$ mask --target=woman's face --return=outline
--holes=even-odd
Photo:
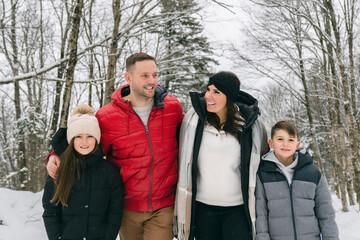
[[[82,155],[86,155],[92,152],[95,147],[96,141],[95,137],[91,136],[93,135],[85,134],[79,134],[74,137],[74,147],[77,152]]]
[[[227,103],[226,95],[224,94],[213,85],[211,85],[207,87],[207,92],[205,93],[205,97],[207,109],[208,112],[216,113],[219,117],[221,116],[225,116],[227,112],[226,102]]]

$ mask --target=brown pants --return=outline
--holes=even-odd
[[[139,212],[123,210],[122,224],[119,233],[121,240],[172,240],[173,238],[172,226],[173,222],[174,207],[170,206],[151,212]]]

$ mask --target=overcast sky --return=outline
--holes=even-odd
[[[220,71],[222,70],[235,72],[239,76],[244,90],[257,91],[270,82],[264,79],[252,79],[249,75],[244,76],[243,70],[238,67],[234,66],[229,58],[230,52],[225,50],[226,44],[235,43],[240,50],[247,51],[248,49],[244,43],[246,37],[242,29],[251,24],[251,20],[247,11],[251,12],[257,7],[248,0],[217,0],[226,3],[231,11],[224,8],[210,0],[206,1],[210,3],[204,8],[202,16],[204,21],[205,33],[209,38],[212,45],[216,50],[215,54],[223,57],[216,57],[220,64],[219,66],[216,66],[215,71]]]

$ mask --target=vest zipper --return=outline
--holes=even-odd
[[[289,188],[290,200],[291,212],[292,216],[292,220],[294,232],[294,239],[297,240],[296,224],[295,221],[294,205],[293,202],[293,183],[289,184],[288,183]],[[286,177],[284,173],[279,169],[277,167],[276,171],[277,171],[285,178],[286,182],[288,182]],[[292,182],[293,181],[295,173],[295,170],[292,178]]]
[[[297,240],[296,226],[295,221],[294,207],[293,204],[293,193],[292,188],[293,184],[291,183],[289,187],[290,195],[291,206],[292,218],[293,226],[294,230],[294,234],[295,240]]]
[[[154,157],[152,145],[150,139],[149,131],[147,126],[145,126],[146,132],[148,139],[149,144],[151,153],[151,157],[150,172],[150,184],[149,201],[149,208],[150,212],[152,211],[151,208],[151,202],[152,186],[152,170]]]
[[[137,116],[145,128],[147,137],[148,139],[150,149],[151,153],[151,157],[150,172],[150,182],[149,197],[148,202],[149,200],[149,210],[151,213],[151,203],[152,185],[152,169],[154,157],[152,146],[150,138],[149,130],[148,128],[142,121],[138,114],[134,110],[131,105],[130,105],[133,111]],[[149,121],[151,113],[155,110],[154,106],[153,106],[150,112],[148,119],[148,123],[149,125]]]
[[[87,219],[86,230],[85,237],[82,238],[85,240],[88,238],[89,221],[90,215],[90,204],[91,192],[92,178],[91,174],[91,170],[87,168],[87,172],[86,174],[88,175],[89,183],[88,196],[85,207],[87,211]]]

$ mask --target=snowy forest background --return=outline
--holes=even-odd
[[[303,146],[312,153],[315,163],[326,177],[332,190],[341,201],[344,213],[353,205],[359,208],[360,198],[360,149],[358,145],[360,138],[360,17],[360,0],[252,0],[246,1],[234,0],[24,0],[1,0],[0,7],[0,187],[37,192],[42,190],[46,176],[45,159],[50,150],[50,139],[59,126],[66,126],[69,113],[75,105],[82,103],[89,104],[96,110],[108,103],[112,92],[126,82],[123,77],[126,56],[141,51],[157,57],[160,73],[160,83],[179,99],[185,111],[189,109],[188,91],[202,91],[209,76],[219,70],[232,70],[240,77],[243,89],[258,98],[262,113],[261,119],[269,129],[277,120],[290,120],[298,126]],[[214,36],[203,30],[210,19],[216,19],[216,11],[208,11],[210,5],[219,7],[230,17],[241,12],[242,18],[232,23],[238,31],[232,32],[231,41],[219,41],[219,35],[229,35],[220,26]]]

